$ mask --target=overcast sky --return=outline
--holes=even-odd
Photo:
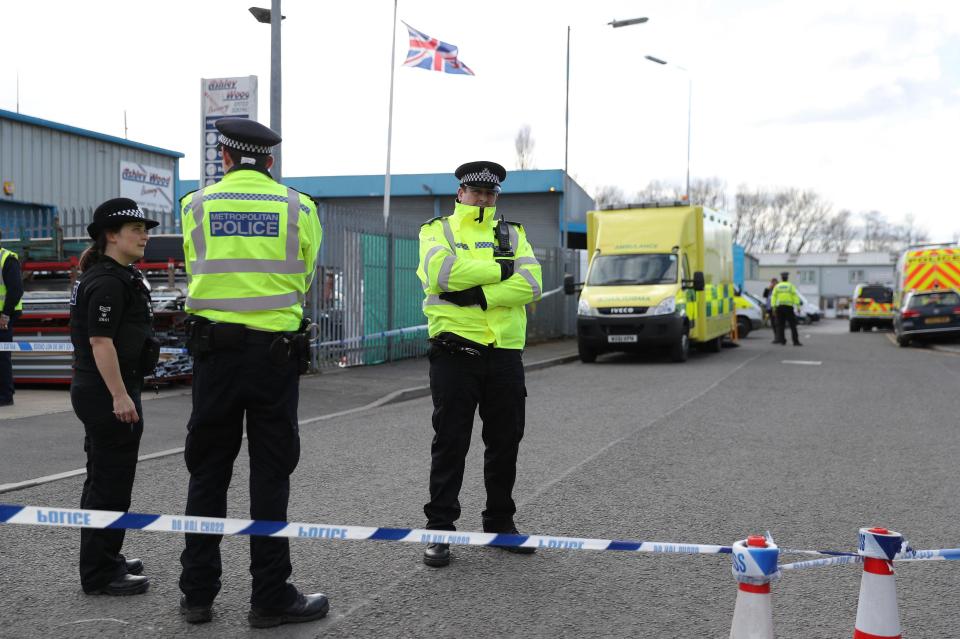
[[[658,0],[644,1],[400,0],[398,19],[457,47],[476,77],[450,75],[400,67],[406,53],[406,29],[398,23],[392,169],[393,173],[446,172],[471,159],[492,159],[515,168],[514,136],[523,124],[532,126],[535,168],[558,169],[564,164],[564,103],[567,25],[572,26],[570,174],[591,193],[603,185],[617,185],[630,195],[654,180],[683,183],[686,167],[688,79],[692,81],[692,176],[721,178],[730,185],[811,187],[841,209],[882,211],[894,222],[912,213],[934,240],[949,240],[960,231],[960,208],[955,190],[960,142],[960,2],[953,0]],[[259,120],[269,124],[269,26],[257,23],[246,9],[254,3],[269,7],[269,0],[166,0],[161,3],[104,0],[3,2],[4,33],[0,41],[0,108],[16,111],[18,71],[21,113],[123,137],[124,110],[128,111],[129,139],[183,152],[180,177],[196,179],[200,170],[200,78],[257,75],[260,83]],[[285,176],[383,174],[385,167],[393,1],[389,0],[316,1],[284,0],[283,55],[283,168]],[[647,16],[648,23],[612,30],[607,21]],[[669,61],[666,67],[644,60],[646,54]]]

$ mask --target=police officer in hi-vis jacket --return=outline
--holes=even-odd
[[[301,454],[298,424],[299,375],[306,371],[309,360],[309,339],[302,306],[314,272],[322,235],[317,209],[311,198],[275,181],[269,171],[273,162],[271,149],[282,141],[274,131],[254,121],[234,118],[216,121],[226,174],[221,181],[184,196],[181,207],[186,269],[190,277],[185,309],[193,321],[189,347],[194,358],[193,401],[184,454],[190,476],[186,515],[225,517],[233,464],[241,448],[245,421],[250,459],[250,517],[257,520],[286,521],[291,479]],[[287,538],[250,536],[252,587],[248,622],[256,628],[318,619],[326,615],[330,604],[322,593],[305,595],[287,581],[292,571]],[[212,603],[221,588],[220,535],[187,534],[181,561],[181,612],[189,623],[204,623],[212,619]]]
[[[461,513],[458,499],[475,414],[478,409],[483,424],[482,438],[485,445],[484,476],[487,498],[482,517],[483,531],[518,534],[514,519],[516,508],[512,497],[519,445],[523,436],[526,392],[522,359],[526,330],[526,305],[541,298],[541,269],[522,225],[496,217],[496,204],[506,172],[502,165],[484,160],[461,165],[454,173],[460,182],[453,214],[432,219],[421,227],[419,276],[425,289],[424,312],[428,319],[430,380],[434,408],[429,489],[430,499],[424,508],[429,529],[452,531]],[[450,564],[449,543],[430,543],[422,559],[427,566],[440,567]],[[503,547],[511,552],[526,554],[534,552],[533,548]]]

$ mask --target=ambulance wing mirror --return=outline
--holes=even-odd
[[[565,274],[563,282],[563,292],[567,295],[572,295],[582,290],[583,283],[576,283],[572,274]]]
[[[683,280],[682,285],[685,288],[691,288],[695,291],[699,292],[705,290],[705,278],[703,272],[699,271],[694,272],[692,280]]]

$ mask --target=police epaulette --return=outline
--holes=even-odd
[[[443,220],[442,219],[447,216],[437,216],[432,218],[421,224],[421,227],[429,225],[439,220]]]
[[[523,228],[523,227],[521,223],[503,219],[502,218],[497,220],[498,222],[502,221],[508,224],[521,228]]]

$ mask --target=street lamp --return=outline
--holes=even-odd
[[[253,7],[248,9],[258,22],[271,25],[271,70],[270,93],[270,126],[277,134],[281,134],[281,97],[282,93],[281,72],[281,38],[280,21],[286,17],[281,15],[280,0],[271,0],[271,9]],[[281,161],[281,145],[277,145],[273,152],[274,161],[272,171],[274,178],[278,181],[282,178]]]
[[[644,23],[648,21],[648,17],[641,17],[637,18],[624,20],[619,21],[615,19],[608,23],[611,27],[616,28],[628,26],[636,24],[640,24]]]
[[[688,69],[678,65],[674,64],[668,66],[684,71],[687,75],[688,83],[688,119],[687,142],[687,156],[686,179],[686,195],[687,203],[690,204],[690,160],[691,138],[691,117],[692,95],[692,76]],[[645,58],[650,61],[660,65],[669,65],[667,61],[661,59],[647,54]]]
[[[569,155],[569,105],[570,83],[570,46],[571,28],[568,24],[567,35],[566,62],[566,85],[565,108],[565,131],[564,154],[564,195],[562,241],[562,247],[567,249],[568,241],[568,213],[570,197],[569,190],[568,165]],[[615,28],[645,23],[650,19],[646,17],[639,17],[620,21],[615,19],[607,24]]]

